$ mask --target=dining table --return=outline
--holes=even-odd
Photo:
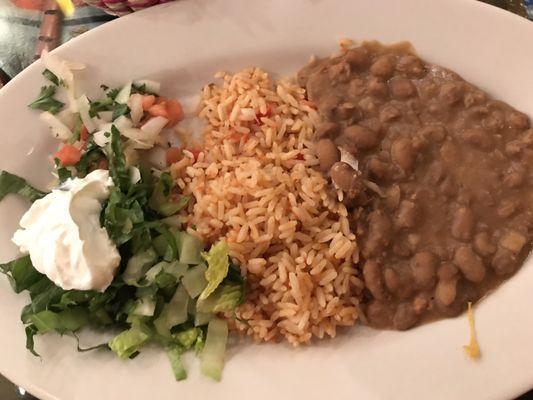
[[[104,10],[87,5],[83,0],[73,0],[74,10],[69,16],[64,15],[61,8],[56,0],[0,0],[0,89],[24,69],[40,57],[43,50],[50,50],[92,29],[97,29],[101,25],[120,17],[111,13],[109,9]],[[533,0],[478,0],[506,10],[533,21]],[[22,387],[17,387],[0,374],[0,400],[37,400]],[[530,391],[519,397],[520,400],[533,400],[533,386]],[[532,46],[533,43],[526,38],[522,46]],[[87,1],[92,4],[95,2]]]

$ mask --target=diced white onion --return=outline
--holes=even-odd
[[[89,116],[90,104],[88,99],[85,95],[81,95],[77,100],[78,109],[80,114],[81,119],[84,125],[87,129],[90,134],[95,131],[97,127],[95,121]]]
[[[128,103],[128,105],[130,109],[130,113],[133,124],[134,125],[138,125],[141,120],[143,116],[144,112],[142,104],[143,99],[141,94],[135,93],[130,96]]]
[[[69,103],[69,107],[70,111],[74,112],[78,112],[75,91],[74,75],[69,67],[70,63],[54,55],[52,55],[47,51],[43,51],[42,56],[41,57],[46,68],[56,75],[65,87],[66,89]]]
[[[77,117],[76,114],[72,113],[69,109],[63,109],[62,111],[57,114],[56,113],[56,117],[60,119],[70,130],[73,130],[75,126]]]
[[[82,63],[77,61],[67,60],[63,60],[68,68],[75,71],[83,70],[86,68],[85,64]]]
[[[354,170],[358,171],[358,161],[352,154],[345,150],[341,147],[339,147],[340,152],[341,154],[340,161],[346,163],[351,166]]]
[[[130,80],[124,87],[120,90],[115,99],[115,103],[116,102],[120,104],[126,104],[128,101],[131,93],[132,83]]]
[[[121,132],[126,129],[132,128],[133,125],[131,120],[123,115],[113,121],[113,125]]]
[[[132,148],[137,149],[149,149],[153,147],[157,136],[143,131],[143,130],[135,128],[130,128],[128,129],[124,129],[121,134],[131,140],[131,144]]]
[[[41,59],[42,59],[46,69],[50,70],[59,80],[68,83],[72,82],[74,78],[71,70],[68,66],[67,62],[54,55],[50,54],[47,50],[43,50]]]
[[[144,85],[147,92],[153,93],[159,95],[161,87],[161,83],[156,81],[150,80],[135,80],[134,82],[135,86],[140,86]]]
[[[161,131],[167,124],[169,119],[159,116],[152,118],[145,123],[140,129],[144,132],[157,136]]]
[[[111,140],[110,131],[108,130],[99,130],[93,134],[93,139],[95,143],[96,144],[101,147],[105,147],[109,144]]]
[[[107,126],[112,120],[112,111],[103,111],[98,113],[99,117],[94,117],[93,120],[94,121],[96,125],[98,130],[101,130],[103,126]]]
[[[138,168],[134,166],[130,166],[129,168],[129,172],[130,180],[131,184],[135,184],[141,180],[141,176],[139,168]]]
[[[58,118],[54,115],[47,111],[40,114],[40,119],[46,123],[50,128],[52,132],[53,136],[63,141],[68,140],[72,135],[71,130]]]

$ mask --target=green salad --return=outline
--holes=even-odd
[[[107,343],[88,349],[77,347],[79,351],[107,349],[124,359],[133,359],[149,343],[159,344],[167,353],[176,380],[187,378],[181,362],[181,354],[191,349],[200,357],[202,372],[215,380],[220,380],[228,334],[227,322],[218,315],[231,313],[244,299],[246,286],[237,266],[231,263],[228,246],[223,240],[208,247],[199,239],[183,230],[180,213],[191,199],[180,193],[167,170],[155,170],[139,161],[135,164],[127,160],[127,149],[144,150],[147,138],[123,135],[149,116],[145,109],[143,115],[134,117],[131,102],[132,96],[155,97],[156,105],[159,97],[144,85],[129,84],[114,91],[104,87],[104,98],[92,101],[83,96],[77,99],[78,105],[87,100],[86,109],[79,107],[68,116],[74,121],[68,132],[56,123],[50,123],[53,132],[64,144],[55,157],[55,171],[59,187],[71,178],[82,178],[95,168],[107,168],[114,184],[100,214],[100,223],[118,250],[121,261],[114,279],[103,292],[92,290],[64,290],[35,269],[28,254],[0,266],[0,271],[6,275],[16,293],[28,291],[31,301],[23,309],[21,315],[27,337],[26,348],[38,356],[34,343],[35,335],[54,332],[76,336],[82,328],[106,329],[117,334]],[[44,74],[51,84],[42,88],[38,98],[29,107],[43,111],[45,121],[51,114],[67,127],[57,115],[66,109],[65,103],[55,98],[56,92],[70,89],[69,77],[63,77],[55,59],[56,71],[46,70]],[[3,170],[0,175],[0,200],[10,193],[34,202],[48,194],[33,187],[20,177]],[[111,115],[109,122],[98,124],[100,115]],[[79,153],[62,150],[74,145]],[[94,127],[86,127],[92,122]]]

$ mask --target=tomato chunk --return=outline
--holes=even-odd
[[[155,117],[160,116],[168,119],[168,113],[166,107],[166,103],[164,102],[160,102],[162,103],[152,105],[148,110],[148,112],[150,115]]]
[[[81,151],[76,147],[70,144],[66,144],[54,155],[59,161],[62,166],[72,166],[76,164],[80,161],[81,157]]]
[[[180,102],[174,99],[166,99],[166,109],[169,121],[166,127],[171,127],[182,120],[184,116],[183,109]]]
[[[167,149],[166,154],[166,161],[167,165],[170,165],[175,163],[179,161],[182,157],[182,152],[181,148],[177,147],[171,147]]]
[[[142,101],[142,106],[145,111],[152,107],[155,104],[156,100],[156,99],[154,95],[144,95]]]
[[[86,129],[85,125],[81,125],[80,132],[80,139],[83,141],[87,141],[89,137],[89,133],[87,127]]]
[[[195,163],[198,160],[199,154],[203,151],[199,149],[190,149],[189,151],[193,154],[194,158]]]

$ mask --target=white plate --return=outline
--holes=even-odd
[[[468,359],[461,348],[469,339],[465,317],[438,322],[405,332],[380,332],[356,328],[334,340],[295,350],[286,345],[240,345],[230,348],[222,383],[214,383],[200,376],[196,359],[188,358],[189,379],[178,384],[174,381],[165,355],[156,349],[146,351],[133,361],[120,361],[107,352],[77,353],[72,339],[49,335],[37,339],[37,348],[43,356],[42,361],[25,351],[24,330],[18,315],[26,300],[25,295],[13,295],[5,278],[0,278],[0,372],[43,399],[229,399],[248,398],[265,399],[282,398],[393,399],[510,398],[533,387],[533,347],[530,343],[533,330],[533,297],[531,290],[533,267],[530,261],[519,273],[476,309],[476,322],[482,357],[478,362]],[[497,97],[532,115],[533,108],[533,25],[520,18],[474,1],[460,0],[386,0],[374,1],[278,0],[274,1],[226,0],[189,0],[165,5],[118,20],[81,36],[58,49],[57,55],[87,63],[86,82],[96,89],[100,83],[116,85],[130,78],[147,77],[163,80],[166,93],[188,101],[188,105],[216,70],[236,70],[253,64],[281,74],[295,73],[313,53],[327,55],[336,49],[336,41],[341,38],[376,39],[386,42],[410,40],[424,58],[451,68]],[[0,167],[29,178],[34,183],[44,185],[48,180],[47,157],[54,148],[54,142],[34,113],[26,107],[41,85],[41,63],[35,63],[0,91],[0,120],[2,124],[2,145],[0,149]],[[16,252],[9,240],[26,205],[9,197],[0,206],[0,246],[2,262],[12,258]]]

